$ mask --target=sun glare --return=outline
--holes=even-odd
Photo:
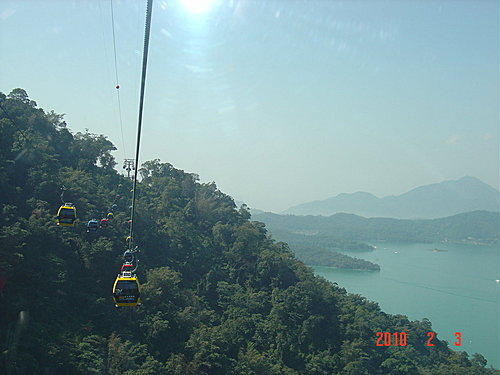
[[[211,10],[214,4],[214,0],[181,0],[181,2],[186,9],[188,11],[192,13],[205,13]]]

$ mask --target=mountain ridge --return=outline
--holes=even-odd
[[[500,211],[500,191],[472,176],[466,176],[456,180],[448,180],[438,183],[420,186],[399,195],[391,195],[380,198],[370,193],[360,191],[353,193],[342,193],[330,198],[308,202],[293,206],[282,212],[281,214],[304,215],[315,215],[328,216],[338,213],[344,212],[366,217],[391,217],[401,219],[431,219],[455,215],[461,213],[480,210],[491,211]]]
[[[328,238],[345,239],[356,241],[387,240],[392,241],[427,242],[454,242],[499,243],[500,212],[478,211],[472,211],[441,218],[430,219],[369,218],[347,213],[339,213],[326,217],[317,215],[317,216],[282,215],[270,213],[255,215],[253,219],[264,222],[271,233],[278,231],[285,231],[295,234],[314,233],[308,236],[312,241],[331,242]]]

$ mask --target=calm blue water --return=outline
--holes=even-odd
[[[379,304],[382,310],[388,313],[406,315],[412,320],[428,318],[439,338],[447,340],[451,347],[472,354],[479,351],[488,361],[488,368],[491,364],[496,368],[500,368],[500,282],[495,281],[500,278],[500,248],[496,246],[489,246],[441,243],[437,244],[415,244],[380,242],[371,244],[377,247],[373,252],[345,252],[345,254],[375,262],[381,266],[381,272],[343,270],[325,267],[314,267],[315,273],[337,283],[351,293],[358,293]],[[456,348],[452,343],[456,342],[454,332],[462,332],[462,346]],[[448,250],[445,252],[432,252],[433,249]]]

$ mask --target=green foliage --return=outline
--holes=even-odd
[[[114,171],[113,146],[104,136],[85,133],[71,134],[61,115],[39,109],[22,88],[6,96],[0,93],[0,103],[6,112],[0,112],[0,177],[3,183],[0,198],[0,273],[6,284],[0,294],[0,374],[118,374],[122,375],[277,374],[293,375],[364,374],[494,374],[482,356],[452,352],[445,343],[436,338],[433,351],[423,345],[431,322],[412,322],[400,315],[393,316],[381,312],[378,305],[317,277],[297,259],[285,243],[273,241],[262,222],[251,221],[247,208],[236,209],[233,199],[218,190],[214,183],[199,184],[197,175],[186,173],[158,160],[145,162],[140,170],[142,178],[137,187],[138,196],[134,238],[141,251],[139,275],[142,285],[142,308],[113,308],[111,288],[119,268],[127,234],[131,182]],[[55,215],[60,204],[60,187],[64,184],[67,189],[63,198],[76,204],[78,217],[75,228],[64,228],[55,226]],[[404,348],[375,347],[375,336],[377,331],[408,332],[408,346]],[[108,229],[92,234],[85,233],[86,220],[104,217],[117,196],[115,216]]]
[[[80,373],[86,375],[103,374],[106,367],[105,360],[106,350],[106,341],[104,338],[97,335],[92,335],[84,338],[77,346],[75,352],[77,367]]]
[[[371,262],[361,259],[349,256],[338,252],[339,251],[373,250],[372,246],[354,241],[342,239],[329,235],[320,235],[315,232],[306,234],[300,233],[295,233],[279,228],[275,228],[272,232],[273,237],[289,244],[291,249],[299,260],[303,261],[305,264],[312,265],[363,270],[380,270],[380,266]]]
[[[275,361],[269,357],[264,354],[260,353],[254,348],[250,344],[250,346],[239,352],[238,359],[237,363],[233,371],[234,375],[272,375],[276,374]]]
[[[372,241],[376,240],[420,242],[437,242],[444,241],[484,243],[493,244],[498,243],[499,239],[500,214],[498,212],[474,211],[440,219],[418,220],[405,220],[385,218],[366,218],[350,214],[339,213],[328,217],[318,216],[303,216],[279,215],[268,213],[253,215],[259,220],[263,221],[273,234],[280,238],[285,235],[295,241],[301,241],[329,248],[337,248],[345,250],[355,250],[347,243],[342,244],[343,240],[351,243],[355,241]]]

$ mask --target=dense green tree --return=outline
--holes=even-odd
[[[93,335],[84,338],[77,346],[75,352],[77,367],[81,374],[91,375],[98,374],[100,375],[105,373],[106,365],[106,350],[105,339],[97,335]]]

